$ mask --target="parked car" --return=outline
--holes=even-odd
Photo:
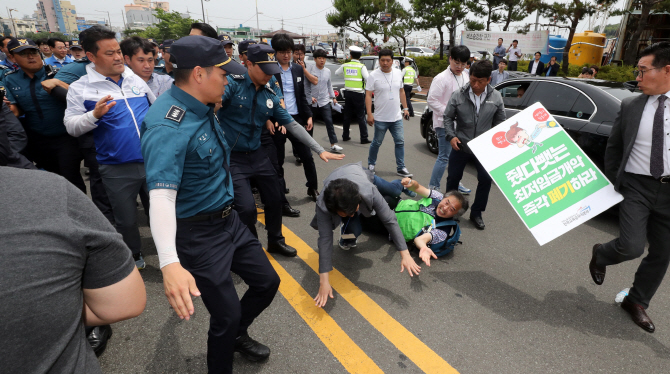
[[[639,95],[636,84],[631,82],[624,83],[599,80],[589,80],[573,78],[525,76],[526,72],[502,82],[494,87],[502,94],[507,119],[538,101],[552,114],[567,132],[598,166],[602,167],[607,140],[620,107],[621,100],[628,97]],[[432,126],[432,110],[426,107],[420,121],[420,130],[430,151],[438,154],[437,138]],[[521,98],[516,97],[518,88],[526,88],[525,92]]]
[[[379,68],[379,56],[363,56],[360,60],[366,67],[369,72]],[[405,57],[401,56],[394,56],[394,67],[401,70],[404,66],[404,61]],[[412,62],[411,65],[415,70],[420,77],[420,72],[418,67],[415,62]],[[413,86],[414,88],[418,87],[418,83],[415,79]]]
[[[431,49],[426,47],[407,47],[406,50],[406,54],[409,56],[415,57],[419,57],[423,56],[428,57],[432,56],[436,53]]]

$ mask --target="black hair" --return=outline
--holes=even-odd
[[[493,69],[492,62],[488,60],[482,60],[472,63],[469,74],[477,78],[490,78]]]
[[[471,54],[469,48],[465,46],[459,45],[461,46],[456,46],[451,48],[450,51],[450,58],[451,58],[455,61],[463,63],[467,62],[469,59]]]
[[[450,196],[454,196],[458,201],[461,205],[461,209],[456,213],[459,217],[460,216],[466,212],[469,208],[469,202],[467,198],[460,192],[456,190],[452,190],[450,191],[449,191],[444,194],[444,198],[446,198]]]
[[[536,54],[540,54],[541,57],[542,55],[543,54],[539,51],[535,52],[534,56]]]
[[[0,43],[4,48],[4,44],[5,40],[11,40],[12,38],[13,37],[5,36],[0,36]]]
[[[173,70],[173,76],[175,85],[180,85],[188,83],[191,74],[194,68],[180,69],[178,68]],[[207,72],[208,75],[212,73],[214,67],[212,66],[202,68]]]
[[[124,56],[127,56],[131,59],[140,50],[146,54],[153,54],[155,58],[155,50],[153,44],[146,39],[141,38],[137,36],[133,36],[122,41],[120,44],[121,49]]]
[[[56,42],[63,42],[61,43],[65,44],[65,42],[63,39],[59,38],[49,38],[47,41],[48,46],[52,48],[55,48],[56,44]]]
[[[190,30],[195,29],[197,29],[201,31],[203,35],[208,37],[213,38],[218,40],[218,35],[216,31],[213,27],[206,23],[201,23],[195,22],[197,23],[192,23],[191,26]]]
[[[362,52],[360,52],[350,51],[351,58],[354,59],[360,59],[360,58],[362,54]]]
[[[670,64],[670,42],[659,42],[645,48],[640,54],[640,58],[645,57],[651,55],[653,56],[653,61],[652,65],[656,68],[660,68]]]
[[[40,46],[43,45],[48,45],[47,40],[46,38],[42,38],[35,40],[36,45]]]
[[[382,57],[387,56],[391,57],[392,60],[393,58],[393,52],[391,49],[385,48],[383,50],[382,48],[378,54],[380,61]]]
[[[508,65],[508,63],[506,59],[502,59],[498,62],[501,63],[501,62],[503,63],[507,65]]]
[[[304,44],[295,44],[294,47],[294,52],[299,51],[303,51],[301,52],[306,53],[306,48]]]
[[[271,44],[274,50],[278,52],[281,51],[289,51],[289,49],[292,53],[295,49],[295,44],[292,38],[288,34],[284,33],[278,33],[273,36],[271,40]]]
[[[554,55],[555,56],[550,56],[550,61],[553,57],[553,59],[557,59],[558,58]]]
[[[514,42],[518,43],[518,40],[514,39],[516,40],[513,40],[513,44]]]
[[[498,40],[502,40],[504,43],[504,39],[502,38],[498,38]]]
[[[346,216],[350,216],[355,213],[362,199],[360,195],[358,185],[348,179],[340,178],[330,182],[323,192],[323,200],[328,211],[333,214],[338,214],[338,212],[343,212]]]
[[[102,27],[92,27],[80,33],[80,43],[85,51],[96,55],[99,49],[97,42],[101,40],[113,39],[116,40],[116,34],[108,28]]]
[[[466,68],[469,69],[470,69],[472,62],[473,61],[468,60],[466,63]]]
[[[592,75],[592,72],[590,67],[583,67],[581,73],[582,74],[588,74]]]
[[[596,65],[592,65],[589,67],[597,73],[599,72],[599,67]]]
[[[321,57],[325,58],[327,57],[327,53],[325,50],[321,49],[318,49],[313,52],[313,58],[315,59]]]

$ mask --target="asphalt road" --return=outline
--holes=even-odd
[[[309,226],[315,204],[307,198],[303,170],[293,164],[294,156],[287,155],[285,167],[291,205],[303,212],[299,218],[284,218],[286,240],[300,250],[296,258],[273,257],[283,283],[272,305],[251,325],[250,336],[268,345],[273,353],[266,363],[251,363],[236,354],[234,365],[237,373],[340,373],[353,372],[418,373],[422,372],[449,373],[666,373],[670,371],[670,292],[667,282],[660,287],[648,311],[658,330],[653,334],[646,333],[631,322],[629,316],[613,302],[619,290],[630,286],[639,260],[608,268],[605,284],[596,287],[587,269],[593,243],[609,241],[618,234],[616,217],[600,215],[541,248],[494,185],[484,217],[487,228],[478,232],[466,218],[461,220],[462,243],[453,254],[422,267],[421,274],[412,278],[399,271],[400,256],[384,234],[364,233],[357,248],[346,252],[335,247],[333,260],[337,275],[330,274],[336,293],[323,310],[315,308],[311,300],[318,291],[318,275],[315,271],[317,232]],[[113,325],[114,334],[100,360],[105,373],[206,373],[206,344],[209,316],[200,299],[196,301],[196,312],[192,321],[179,321],[164,296],[156,252],[147,227],[142,227],[143,243],[148,265],[141,273],[147,286],[147,308],[140,317]],[[418,116],[405,123],[406,165],[420,183],[427,185],[435,158],[418,132],[419,116],[425,104],[415,103]],[[396,178],[392,138],[387,133],[377,164],[378,175],[388,179]],[[351,141],[342,143],[347,162],[367,161],[368,146],[359,144],[357,128]],[[321,180],[344,162],[317,162],[317,171]],[[470,166],[463,177],[465,186],[476,188],[476,169]],[[316,123],[315,138],[325,147],[328,141],[324,124]],[[240,295],[246,286],[236,277]],[[261,228],[262,243],[266,242]]]

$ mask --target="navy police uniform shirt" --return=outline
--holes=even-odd
[[[73,62],[63,66],[57,73],[54,78],[59,80],[69,85],[81,78],[83,76],[87,75],[86,66],[91,63],[89,59],[85,57],[84,58],[78,59]]]
[[[177,191],[176,210],[176,218],[186,218],[199,214],[219,211],[233,202],[233,186],[231,177],[224,162],[228,162],[230,150],[223,133],[214,114],[213,107],[203,104],[177,86],[173,86],[156,100],[147,113],[141,126],[141,136],[142,153],[145,161],[146,177],[148,189],[172,189]]]
[[[63,122],[66,104],[56,99],[46,92],[42,87],[41,82],[46,79],[46,73],[43,67],[30,78],[23,70],[18,70],[5,76],[4,81],[7,99],[13,104],[15,104],[24,112],[28,129],[31,131],[43,136],[52,137],[66,135],[67,132]]]
[[[261,132],[267,120],[272,117],[281,125],[285,125],[295,120],[280,104],[280,97],[277,93],[278,87],[270,82],[257,91],[247,72],[244,75],[228,75],[228,82],[222,100],[222,105],[218,115],[228,143],[232,147],[232,151],[241,152],[247,152],[254,151],[261,146]]]

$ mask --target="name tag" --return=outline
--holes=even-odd
[[[346,71],[346,75],[356,75],[358,74],[358,70],[356,69],[347,68]]]

